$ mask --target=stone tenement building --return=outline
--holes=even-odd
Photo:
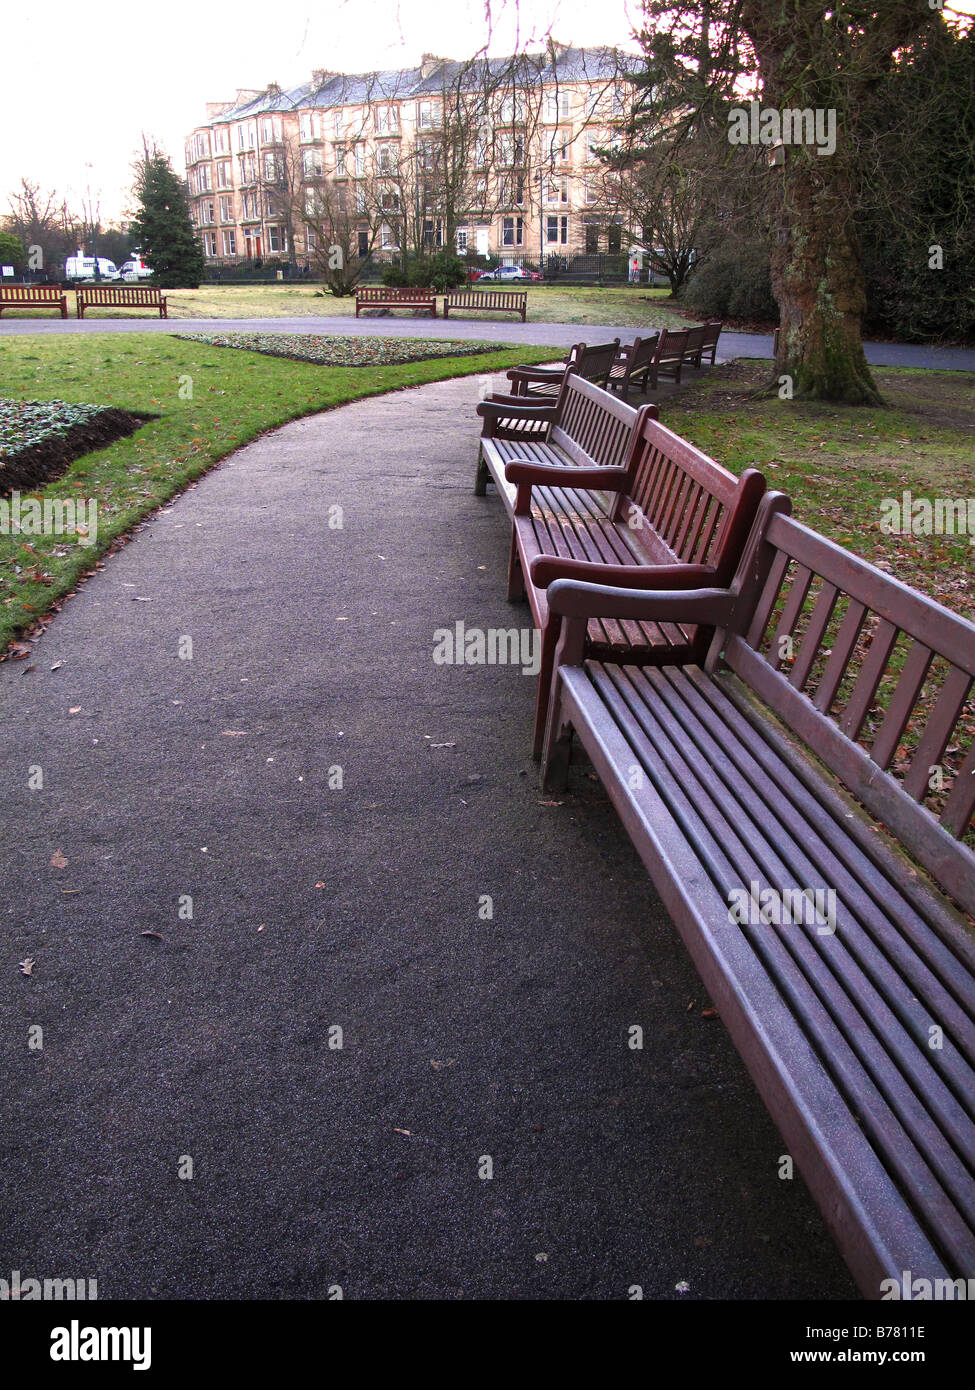
[[[614,185],[597,153],[619,139],[618,128],[629,112],[633,89],[626,76],[636,60],[614,49],[576,49],[551,43],[543,54],[462,62],[425,55],[417,69],[351,75],[315,70],[310,81],[288,92],[272,82],[265,91],[240,90],[230,104],[207,104],[207,120],[186,139],[186,168],[191,207],[208,260],[294,256],[301,263],[316,249],[315,231],[302,220],[320,188],[349,201],[352,247],[388,260],[402,248],[453,246],[458,253],[493,254],[510,263],[547,255],[626,251],[632,237],[626,217],[614,203]]]

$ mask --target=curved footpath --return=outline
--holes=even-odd
[[[598,342],[620,337],[623,342],[632,342],[637,330],[617,327],[579,324],[526,323],[491,320],[408,318],[359,318],[340,316],[227,320],[223,319],[149,319],[145,318],[64,320],[58,318],[0,319],[0,336],[36,333],[151,332],[288,332],[350,336],[404,336],[467,339],[566,348],[581,340]],[[873,365],[975,371],[975,349],[931,347],[907,344],[865,343],[866,359]],[[718,360],[740,357],[772,358],[772,335],[723,332],[719,343]]]
[[[535,681],[517,668],[434,664],[437,628],[528,627],[528,609],[504,602],[507,526],[498,499],[473,497],[478,381],[471,377],[376,398],[293,423],[243,449],[153,519],[68,602],[25,661],[0,665],[4,967],[0,974],[7,1082],[0,1276],[98,1278],[98,1297],[321,1298],[336,1284],[351,1298],[624,1298],[635,1284],[651,1299],[739,1298],[849,1298],[855,1291],[800,1181],[778,1180],[781,1143],[719,1021],[710,1018],[692,967],[598,784],[582,775],[558,805],[538,792],[528,750]],[[642,1051],[627,1045],[632,1024],[643,1028]]]

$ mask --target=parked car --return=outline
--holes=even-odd
[[[500,266],[492,270],[482,272],[478,278],[480,280],[492,280],[502,282],[535,281],[542,281],[544,278],[542,274],[536,271],[529,271],[520,266]]]
[[[96,280],[95,266],[95,258],[90,256],[73,256],[66,259],[64,275],[65,281],[86,282],[92,282]],[[119,273],[114,263],[109,259],[98,257],[98,278],[104,281],[115,281],[119,279]]]
[[[133,257],[125,262],[119,269],[119,277],[126,282],[131,283],[150,278],[153,274],[152,270],[140,257]]]

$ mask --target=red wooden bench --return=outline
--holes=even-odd
[[[355,315],[358,319],[361,308],[376,309],[411,309],[428,310],[433,318],[437,318],[437,295],[434,290],[427,288],[383,287],[361,287],[356,289],[356,302]]]
[[[646,588],[646,566],[669,568],[668,586],[730,585],[766,482],[757,470],[749,470],[739,479],[657,421],[655,406],[644,406],[639,412],[570,373],[546,440],[499,439],[488,432],[497,420],[516,418],[518,408],[479,404],[486,432],[481,441],[483,465],[502,490],[513,520],[507,597],[528,599],[536,626],[543,632],[534,739],[536,757],[541,749],[558,626],[549,622],[547,585],[565,575]],[[588,650],[606,660],[657,664],[703,658],[710,636],[706,629],[692,626],[593,622]],[[521,407],[528,414],[540,407]]]
[[[157,310],[160,318],[168,318],[167,298],[161,295],[160,289],[144,286],[93,285],[78,285],[76,292],[78,318],[82,319],[87,308],[95,307],[152,309]]]
[[[67,302],[65,294],[60,286],[34,285],[17,286],[13,285],[0,285],[0,316],[5,308],[39,308],[43,309],[58,308],[63,319],[68,317]]]
[[[444,318],[448,318],[450,309],[487,310],[520,314],[522,322],[526,322],[527,306],[527,293],[499,290],[451,290],[445,297],[444,310]]]
[[[658,332],[644,339],[637,337],[632,345],[626,345],[621,348],[613,364],[606,384],[609,389],[619,392],[623,401],[627,400],[630,389],[640,383],[641,392],[647,391],[647,381],[652,369],[660,337]]]
[[[975,740],[971,732],[975,626],[787,517],[787,499],[770,494],[730,591],[638,592],[561,580],[549,588],[550,609],[563,625],[543,761],[543,785],[563,784],[573,733],[587,750],[753,1079],[864,1295],[875,1299],[908,1282],[975,1278],[975,932],[956,907],[975,914],[975,854],[970,847],[975,800]],[[706,661],[655,669],[586,658],[592,622],[711,626],[718,629]]]

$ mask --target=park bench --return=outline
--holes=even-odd
[[[82,319],[87,308],[98,307],[148,308],[158,310],[159,318],[168,318],[167,301],[158,288],[134,286],[100,285],[79,285],[76,290],[77,308],[77,318]]]
[[[623,401],[627,401],[630,389],[641,381],[640,390],[645,393],[647,389],[647,380],[652,368],[660,334],[656,333],[646,338],[636,338],[633,344],[621,347],[609,374],[606,384],[608,388],[619,393]]]
[[[691,359],[691,364],[698,368],[702,366],[704,356],[709,353],[711,366],[715,365],[716,349],[720,334],[723,325],[721,321],[709,321],[703,325],[700,342]]]
[[[865,1297],[936,1287],[934,1281],[975,1277],[975,936],[969,915],[975,912],[975,854],[969,846],[975,797],[975,744],[971,732],[975,626],[789,518],[782,495],[768,494],[731,589],[643,593],[561,580],[548,591],[551,610],[561,623],[552,707],[543,756],[543,786],[563,785],[573,733],[593,762],[794,1160]],[[649,668],[587,660],[584,643],[593,620],[712,625],[717,631],[704,664]]]
[[[527,293],[502,290],[469,290],[460,289],[451,291],[445,296],[444,311],[444,318],[448,318],[450,309],[486,310],[519,313],[522,321],[526,322],[527,306]]]
[[[511,397],[525,397],[554,402],[559,395],[567,367],[571,365],[578,376],[605,388],[620,349],[620,340],[617,338],[608,343],[591,345],[580,343],[572,347],[562,366],[554,368],[534,367],[518,367],[508,370],[507,376],[512,385]],[[493,395],[492,401],[502,401],[509,398],[502,395]]]
[[[62,318],[67,318],[68,314],[66,296],[60,286],[38,285],[0,285],[0,316],[5,308],[58,308]]]
[[[682,587],[730,586],[766,482],[754,468],[738,478],[657,421],[655,405],[636,410],[571,374],[545,440],[481,437],[482,465],[502,490],[513,521],[508,576],[508,600],[527,597],[542,643],[534,737],[535,756],[540,753],[558,630],[549,621],[547,586],[560,577],[588,578],[591,582],[647,586],[646,566],[669,568],[671,575],[664,582]],[[603,660],[660,663],[704,658],[711,635],[705,626],[593,623],[588,649]],[[517,419],[518,407],[479,405],[488,432],[498,419]],[[520,407],[527,416],[544,408]]]
[[[359,317],[360,309],[404,309],[427,310],[437,319],[437,295],[435,290],[426,288],[390,287],[380,287],[360,287],[356,289],[356,299],[355,316]]]

